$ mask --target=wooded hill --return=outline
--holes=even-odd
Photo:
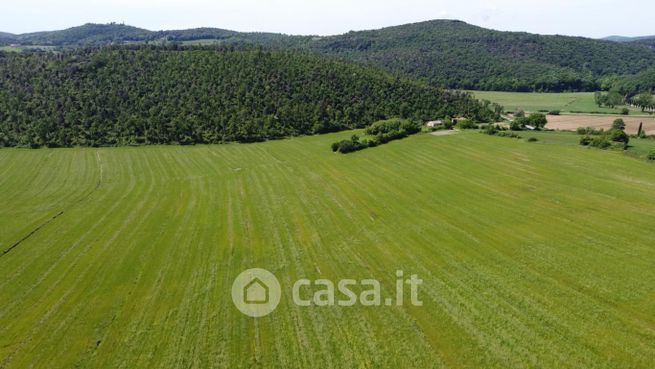
[[[202,28],[183,30],[161,31],[152,31],[127,25],[114,23],[106,24],[90,24],[57,31],[29,33],[19,35],[5,34],[0,33],[0,45],[16,44],[33,46],[37,45],[46,46],[71,47],[87,46],[101,46],[113,44],[152,43],[179,42],[205,40],[220,43],[256,43],[268,46],[288,47],[297,45],[310,38],[301,36],[292,36],[270,33],[244,33],[215,28]]]
[[[319,133],[365,126],[380,119],[400,117],[428,120],[446,116],[466,116],[482,121],[491,119],[492,111],[466,93],[440,90],[422,83],[393,76],[378,69],[344,62],[296,50],[267,51],[250,47],[214,47],[148,46],[142,45],[71,49],[60,52],[0,53],[0,146],[84,146],[179,143],[183,144],[237,141],[253,141],[297,135]]]
[[[96,25],[91,24],[62,31],[36,33],[0,38],[0,42],[11,42],[24,44],[61,46],[104,45],[112,43],[157,43],[202,41],[223,44],[256,44],[268,47],[306,49],[352,61],[369,64],[383,68],[390,72],[422,80],[436,86],[467,89],[519,91],[592,91],[607,87],[606,79],[627,75],[635,75],[655,65],[655,51],[639,43],[624,43],[563,36],[546,36],[524,33],[496,31],[470,25],[459,21],[437,20],[369,31],[353,32],[342,35],[327,37],[294,36],[266,33],[244,33],[208,28],[177,31],[151,31],[118,24]]]
[[[370,31],[354,32],[339,36],[326,38],[314,42],[312,47],[327,53],[339,55],[348,60],[366,62],[382,66],[389,70],[414,76],[433,84],[466,89],[521,91],[589,91],[599,89],[602,77],[638,73],[655,64],[655,52],[642,46],[566,36],[546,36],[524,33],[495,31],[474,26],[458,21],[431,21]]]

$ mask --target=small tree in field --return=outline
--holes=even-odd
[[[623,119],[620,118],[613,121],[612,129],[614,129],[624,131],[626,127],[626,125]]]
[[[594,100],[598,107],[602,107],[605,103],[606,99],[606,95],[605,95],[599,91],[594,93]]]
[[[636,96],[633,100],[633,104],[641,108],[642,112],[643,112],[648,108],[652,106],[654,101],[653,94],[650,92],[644,92]]]
[[[538,129],[543,129],[546,125],[548,123],[546,115],[545,115],[541,113],[534,113],[530,115],[529,120],[529,124],[533,126]]]
[[[622,95],[615,91],[610,91],[606,97],[606,101],[605,104],[611,108],[616,108],[614,107],[624,104],[624,99]]]

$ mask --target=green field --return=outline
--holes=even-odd
[[[572,134],[534,143],[467,132],[442,138],[424,134],[349,155],[331,154],[329,144],[353,134],[343,133],[245,145],[140,147],[136,148],[0,150],[0,250],[25,239],[0,258],[0,368],[561,368],[652,368],[655,357],[655,166],[616,152],[587,149],[568,143]],[[297,307],[286,293],[275,313],[258,320],[244,316],[231,304],[230,291],[232,281],[244,268],[268,268],[288,288],[297,278],[378,278],[385,294],[394,288],[396,269],[418,274],[424,281],[419,293],[424,306],[380,307]]]
[[[570,93],[532,93],[510,92],[470,91],[479,99],[485,99],[503,105],[507,111],[513,112],[520,109],[530,112],[559,110],[562,112],[585,113],[597,113],[620,114],[621,107],[614,109],[603,107],[598,107],[594,100],[594,93],[590,92]],[[642,114],[641,110],[636,108],[630,108],[632,114]]]

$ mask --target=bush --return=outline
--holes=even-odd
[[[652,160],[655,161],[655,150],[651,150],[648,155],[648,157],[647,155],[648,160]]]
[[[460,129],[479,129],[478,124],[468,119],[464,119],[457,124],[457,127]]]
[[[621,148],[626,149],[631,138],[623,131],[619,129],[613,129],[603,133],[594,137],[586,135],[580,139],[580,145],[596,147],[601,149],[605,149],[610,148],[614,144],[617,148]]]
[[[625,131],[617,129],[614,129],[609,132],[609,136],[611,140],[611,141],[616,142],[624,143],[626,145],[630,142],[630,137],[625,132]]]
[[[493,124],[488,124],[482,132],[489,135],[495,135],[500,131],[497,125]]]
[[[628,108],[622,108],[621,110],[621,114],[624,115],[629,115],[630,112]]]
[[[580,127],[575,131],[580,135],[601,135],[605,133],[604,129],[596,129],[589,127]]]
[[[353,135],[350,140],[344,140],[339,142],[333,143],[331,147],[333,152],[339,152],[344,154],[362,150],[369,147],[375,147],[389,142],[393,140],[401,139],[413,134],[420,132],[423,126],[420,122],[395,118],[393,119],[375,122],[365,130],[365,133],[373,137],[361,141],[357,135]]]
[[[513,132],[508,132],[504,131],[502,132],[498,132],[497,135],[499,137],[505,137],[512,138],[521,139],[521,136]]]
[[[332,152],[348,153],[361,150],[367,147],[361,141],[360,143],[359,138],[357,135],[353,135],[350,140],[343,140],[339,142],[332,144]],[[370,142],[366,141],[367,146]]]
[[[560,114],[560,110],[553,110],[549,112],[548,111],[548,115],[555,116],[559,116]]]
[[[594,137],[591,143],[591,146],[596,147],[602,149],[607,149],[611,146],[611,142],[604,136]]]
[[[537,142],[538,140],[538,139],[534,137],[531,137],[526,141],[531,142]]]
[[[510,129],[513,131],[522,131],[525,127],[528,121],[528,118],[523,117],[519,117],[510,123]]]
[[[583,136],[585,137],[581,137],[579,144],[583,146],[588,146],[592,144],[593,138],[589,136]]]
[[[617,130],[625,130],[626,126],[625,121],[622,119],[620,118],[613,121],[612,129]]]
[[[345,140],[340,142],[339,152],[344,153],[348,153],[360,150],[362,149],[361,144],[353,142],[354,141]]]

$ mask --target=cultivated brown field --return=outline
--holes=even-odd
[[[615,115],[561,115],[559,116],[548,116],[548,124],[546,128],[564,130],[574,130],[580,127],[606,128],[605,129],[611,128],[613,121],[620,117]],[[621,118],[626,122],[626,132],[632,134],[637,133],[640,122],[643,122],[644,129],[647,134],[655,134],[655,117],[633,117],[625,116]]]

